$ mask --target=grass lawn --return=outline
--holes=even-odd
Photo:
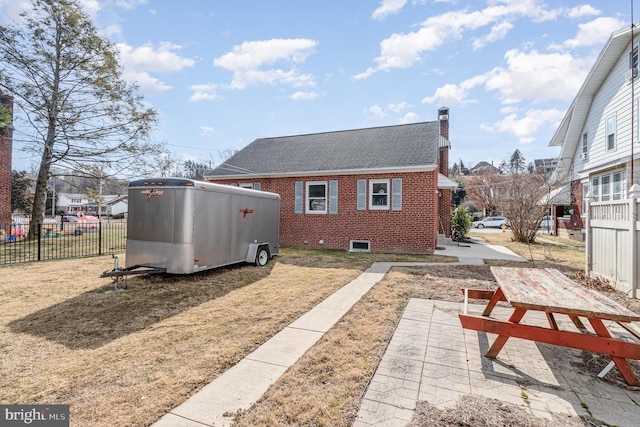
[[[135,277],[128,280],[126,293],[104,294],[112,285],[109,279],[98,279],[99,273],[112,267],[111,257],[37,263],[0,268],[0,350],[0,403],[48,403],[71,404],[71,426],[139,426],[153,423],[312,307],[366,270],[374,261],[458,261],[447,257],[391,255],[286,249],[266,267],[241,266],[184,276]],[[393,269],[318,342],[249,411],[237,415],[237,426],[276,425],[350,426],[355,418],[362,396],[408,299],[415,297],[460,301],[460,287],[491,288],[496,286],[487,266],[449,266]],[[578,279],[585,253],[549,244],[532,247],[496,240],[528,259],[531,252],[537,267],[555,267]]]

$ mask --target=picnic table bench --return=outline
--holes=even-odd
[[[632,312],[599,292],[582,287],[555,269],[547,269],[504,267],[491,266],[491,271],[497,281],[498,287],[495,291],[465,289],[465,312],[459,315],[463,328],[491,333],[498,335],[485,357],[496,358],[508,339],[512,337],[610,355],[628,385],[640,386],[640,382],[632,370],[627,359],[640,359],[640,344],[612,337],[604,321],[612,321],[627,327],[632,321],[640,321],[640,316]],[[550,327],[526,325],[520,323],[528,309],[545,313]],[[507,322],[488,317],[499,301],[505,301],[515,308]],[[481,316],[470,315],[466,313],[467,298],[485,299],[489,301]],[[555,318],[556,314],[568,315],[580,332],[563,331],[559,329]],[[579,318],[587,318],[596,335],[589,332]]]

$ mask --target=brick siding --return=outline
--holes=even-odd
[[[5,226],[11,223],[11,193],[12,181],[11,177],[12,161],[12,139],[13,133],[12,122],[7,126],[0,130],[0,228]],[[13,113],[13,101],[12,97],[5,95],[0,95],[0,104],[5,108],[9,109],[11,117]]]
[[[260,182],[261,190],[277,193],[281,196],[280,244],[286,246],[349,250],[351,240],[370,240],[370,249],[374,252],[409,253],[432,253],[436,246],[438,223],[437,171],[432,172],[413,173],[330,176],[321,176],[253,179],[245,182]],[[298,214],[294,212],[296,182],[328,181],[338,180],[338,214]],[[367,183],[367,210],[357,210],[357,181],[363,179],[393,179],[402,178],[402,211],[368,209],[369,188]],[[217,179],[213,182],[225,184],[240,184],[245,181]]]

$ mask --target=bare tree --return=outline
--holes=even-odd
[[[500,174],[484,174],[470,177],[465,187],[466,195],[467,199],[473,202],[476,208],[483,211],[487,214],[494,214],[500,212],[499,203],[505,188],[502,184],[508,178]]]
[[[123,81],[117,50],[113,44],[100,36],[90,19],[80,8],[78,0],[33,0],[31,9],[21,14],[21,21],[7,27],[0,26],[0,56],[4,69],[0,81],[0,89],[13,95],[19,115],[26,124],[20,130],[29,150],[39,156],[40,161],[32,210],[32,221],[43,221],[47,182],[53,165],[88,177],[94,170],[107,171],[113,175],[131,174],[140,175],[161,152],[160,145],[146,141],[156,121],[156,111],[143,105],[143,98],[136,92],[138,88]]]
[[[542,218],[549,212],[549,208],[552,201],[549,199],[550,189],[543,176],[539,174],[514,174],[509,176],[507,180],[502,183],[503,192],[497,203],[498,208],[509,221],[514,240],[519,242],[530,243],[534,241],[537,236]]]

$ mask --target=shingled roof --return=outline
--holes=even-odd
[[[439,145],[448,141],[439,135],[439,125],[438,121],[401,125],[369,128],[270,138],[260,138],[248,145],[212,171],[207,177],[214,179],[218,177],[281,176],[296,176],[316,174],[366,173],[384,170],[393,171],[432,171],[436,166]]]

